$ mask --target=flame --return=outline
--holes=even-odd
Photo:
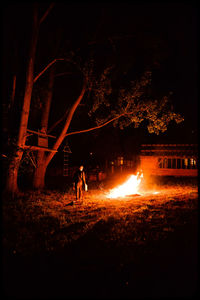
[[[124,197],[128,195],[139,194],[139,188],[143,174],[139,174],[139,172],[138,171],[137,175],[131,175],[125,183],[117,187],[112,189],[107,195],[107,198],[113,198]]]

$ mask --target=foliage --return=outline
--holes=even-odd
[[[113,99],[115,96],[113,92],[112,84],[110,76],[112,68],[110,67],[104,69],[97,82],[97,79],[93,88],[93,93],[94,101],[91,109],[89,112],[89,116],[95,116],[97,125],[100,125],[113,118],[117,119],[113,122],[113,126],[119,126],[121,130],[133,123],[136,129],[144,120],[148,121],[147,129],[151,133],[158,134],[167,130],[168,124],[173,120],[177,123],[181,123],[184,119],[181,115],[172,111],[169,96],[163,96],[160,100],[154,99],[149,95],[148,90],[152,80],[152,73],[149,71],[144,72],[140,79],[131,81],[129,87],[120,87],[116,94],[117,101]]]
[[[98,76],[98,78],[93,80],[92,89],[93,96],[94,100],[92,107],[88,114],[90,116],[97,111],[100,107],[101,106],[110,107],[109,95],[110,96],[112,92],[111,80],[109,77],[109,76],[111,73],[112,67],[110,66],[106,68],[105,68],[102,73]]]

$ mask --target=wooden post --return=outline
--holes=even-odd
[[[183,160],[181,158],[180,163],[180,167],[182,170],[182,164]]]

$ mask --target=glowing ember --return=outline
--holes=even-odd
[[[141,177],[142,179],[143,175],[142,173],[140,176],[138,172],[137,175],[131,175],[127,181],[123,184],[117,187],[112,189],[107,195],[107,198],[115,198],[129,196],[127,195],[139,194],[139,186],[141,182]]]

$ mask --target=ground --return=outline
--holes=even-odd
[[[196,182],[166,182],[147,187],[144,194],[117,199],[109,199],[105,197],[109,187],[102,183],[96,187],[89,186],[89,190],[84,196],[84,201],[74,205],[70,204],[74,198],[73,190],[68,189],[64,191],[48,190],[42,192],[32,191],[23,192],[14,200],[4,198],[3,207],[3,280],[4,295],[13,299],[74,299],[123,299],[181,297],[196,297],[198,292],[197,285],[197,241],[198,191]],[[159,194],[153,194],[156,190]]]

